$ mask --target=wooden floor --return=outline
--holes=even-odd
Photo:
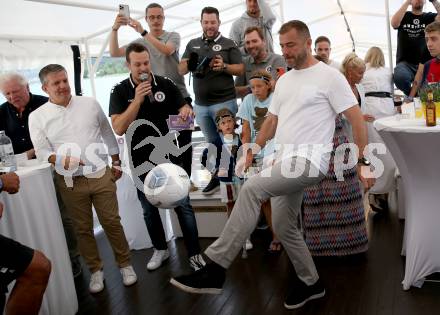
[[[339,315],[372,314],[419,315],[440,314],[440,283],[427,283],[420,289],[413,288],[403,292],[401,283],[404,272],[404,260],[400,255],[403,225],[394,214],[379,215],[371,213],[368,218],[370,240],[370,250],[364,255],[347,258],[322,258],[316,259],[317,268],[326,287],[326,297],[310,302],[297,311],[288,311],[284,309],[283,302],[291,270],[286,254],[271,255],[266,252],[269,240],[267,231],[256,231],[252,237],[255,247],[249,254],[248,259],[237,258],[229,270],[223,294],[215,296],[209,295],[192,295],[179,291],[168,283],[171,276],[189,272],[185,248],[181,239],[170,242],[171,257],[161,268],[153,272],[147,272],[146,263],[152,253],[152,249],[133,251],[133,264],[138,276],[138,283],[128,289],[123,286],[119,272],[114,263],[112,253],[104,234],[98,235],[98,243],[105,265],[104,269],[106,282],[106,289],[97,295],[90,295],[87,290],[89,274],[86,270],[76,281],[79,303],[79,314],[207,314],[318,314]],[[203,248],[209,245],[214,239],[200,239]]]

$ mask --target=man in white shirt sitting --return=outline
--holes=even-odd
[[[129,247],[120,220],[115,182],[121,175],[118,145],[109,123],[98,102],[92,98],[72,95],[66,71],[62,66],[55,64],[50,64],[41,69],[39,75],[43,90],[49,95],[49,101],[33,112],[29,118],[29,127],[31,138],[37,157],[40,161],[49,162],[55,165],[55,182],[68,211],[73,219],[81,254],[85,260],[92,274],[89,287],[90,293],[97,293],[104,289],[103,263],[100,259],[93,231],[93,224],[92,205],[94,206],[100,222],[110,242],[122,275],[124,285],[128,286],[133,284],[137,281],[137,277],[130,263],[130,256]],[[107,166],[109,153],[112,159],[112,169]]]

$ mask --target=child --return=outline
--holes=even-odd
[[[229,110],[226,108],[222,108],[216,114],[215,121],[217,125],[219,132],[218,136],[212,144],[215,146],[216,150],[212,147],[204,150],[202,154],[201,161],[202,165],[206,167],[213,175],[218,177],[220,181],[220,189],[223,202],[227,204],[228,218],[233,207],[242,183],[241,179],[235,175],[235,168],[238,149],[241,145],[240,137],[235,132],[235,128],[237,127],[235,115]],[[248,241],[247,239],[245,247],[247,251],[253,247],[249,239]]]
[[[252,92],[245,97],[236,116],[242,119],[242,143],[255,143],[259,131],[266,117],[272,97],[272,77],[267,71],[261,70],[253,73],[249,80]],[[274,149],[273,141],[269,141],[260,153],[254,157],[252,167],[257,170],[261,170],[263,166],[263,159],[273,153]],[[271,210],[270,200],[267,200],[262,206],[262,210],[268,223],[272,231]],[[280,252],[282,247],[272,230],[273,238],[268,250],[271,252]]]

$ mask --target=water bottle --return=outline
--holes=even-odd
[[[17,166],[11,139],[5,134],[5,131],[0,131],[0,151],[1,171],[4,172],[10,172],[15,171],[17,170]]]

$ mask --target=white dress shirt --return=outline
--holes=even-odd
[[[29,129],[31,138],[35,151],[37,157],[40,161],[47,162],[49,157],[54,154],[59,155],[69,155],[81,159],[86,165],[78,168],[73,175],[90,175],[104,169],[108,164],[108,155],[120,154],[117,142],[108,120],[97,101],[93,98],[81,96],[73,96],[66,107],[52,103],[49,101],[33,112],[29,117]]]

